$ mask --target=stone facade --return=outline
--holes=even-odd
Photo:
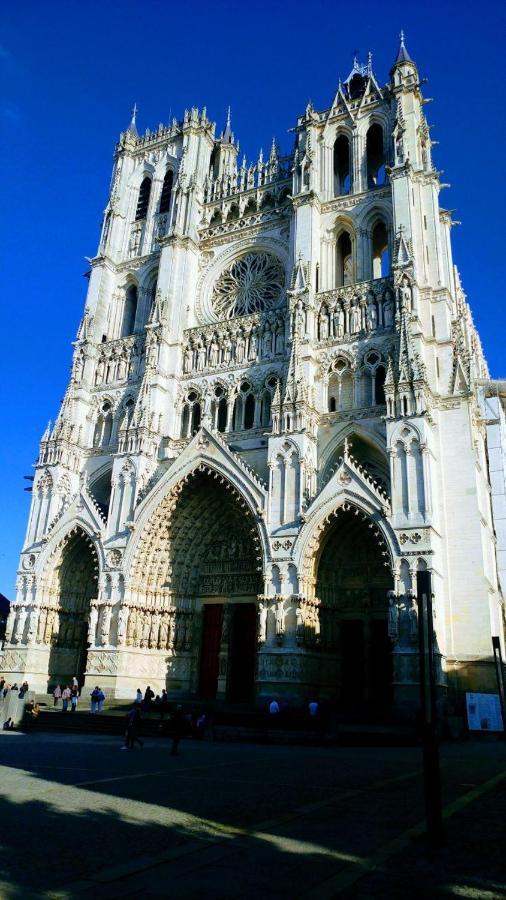
[[[402,42],[387,85],[381,88],[371,66],[356,63],[327,110],[318,113],[310,104],[295,124],[295,151],[281,159],[276,144],[253,165],[241,160],[229,120],[219,137],[204,108],[140,137],[134,118],[116,147],[112,182],[97,256],[92,261],[84,315],[76,338],[71,379],[56,421],[42,436],[30,515],[0,668],[40,689],[76,674],[121,697],[146,682],[173,695],[263,702],[274,694],[295,703],[316,694],[347,709],[415,709],[417,664],[416,572],[428,568],[432,572],[440,678],[458,702],[464,687],[492,687],[491,634],[503,630],[504,610],[498,575],[487,453],[487,427],[478,387],[489,378],[480,343],[451,253],[451,214],[439,205],[440,179],[434,166],[418,71]]]

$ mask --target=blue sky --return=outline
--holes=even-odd
[[[256,158],[261,145],[267,150],[274,134],[285,152],[291,149],[292,138],[287,131],[310,98],[317,108],[327,108],[340,78],[348,75],[354,48],[363,60],[371,48],[375,73],[384,84],[398,47],[398,31],[405,28],[407,48],[429,81],[424,92],[435,101],[425,108],[439,146],[434,149],[435,162],[453,188],[443,191],[441,201],[463,224],[453,231],[454,252],[494,376],[506,375],[502,351],[506,320],[501,281],[505,237],[503,219],[506,192],[503,64],[506,33],[506,5],[482,2],[479,6],[454,2],[414,4],[392,0],[386,3],[265,2],[246,5],[215,2],[172,3],[147,0],[60,2],[27,0],[3,6],[0,46],[0,111],[3,212],[3,344],[1,377],[4,437],[0,449],[0,591],[12,599],[18,555],[23,540],[29,501],[22,475],[32,473],[40,436],[49,417],[54,419],[68,379],[72,342],[85,299],[85,257],[96,253],[102,211],[106,202],[114,144],[120,131],[127,126],[134,101],[139,105],[139,130],[168,122],[170,114],[181,117],[185,107],[207,105],[208,115],[222,126],[228,104],[232,107],[233,128],[248,158]]]

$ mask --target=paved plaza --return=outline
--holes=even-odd
[[[184,742],[180,756],[170,758],[166,740],[148,739],[143,750],[122,753],[115,737],[4,734],[0,735],[0,811],[1,833],[0,894],[1,898],[135,897],[286,898],[375,897],[506,897],[506,876],[503,853],[506,812],[506,745],[502,742],[453,744],[442,746],[442,773],[447,840],[444,849],[430,851],[418,837],[424,822],[419,748],[311,748]]]

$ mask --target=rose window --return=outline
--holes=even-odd
[[[212,302],[216,314],[222,319],[245,315],[262,311],[276,304],[284,290],[285,278],[284,268],[278,258],[266,253],[250,253],[237,260],[219,276],[214,288]]]

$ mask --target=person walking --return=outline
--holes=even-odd
[[[62,692],[62,710],[65,714],[68,709],[68,705],[71,698],[71,691],[67,684]]]
[[[184,736],[186,729],[186,719],[184,715],[182,706],[178,705],[172,716],[172,730],[173,736],[172,745],[170,753],[172,755],[179,755],[178,747],[181,740]]]
[[[143,699],[142,692],[140,688],[138,688],[136,692],[136,696],[135,703],[140,705],[141,703],[142,705]]]
[[[168,697],[166,689],[162,689],[162,694],[160,698],[160,702],[159,706],[160,716],[162,722],[166,713],[168,709]]]
[[[57,707],[62,695],[62,691],[61,687],[58,683],[53,692],[53,695],[54,707]]]
[[[71,689],[71,711],[74,712],[76,711],[79,693],[77,685],[73,685]]]
[[[155,696],[154,692],[148,684],[144,696],[144,707],[146,711],[150,710],[152,702]]]
[[[99,689],[97,685],[90,694],[91,700],[91,713],[95,714],[97,713]]]
[[[100,713],[102,712],[103,703],[105,699],[105,695],[101,688],[98,688],[97,703],[97,712]]]
[[[120,749],[127,750],[133,750],[135,746],[135,743],[138,743],[142,749],[144,745],[144,741],[139,736],[139,731],[141,720],[141,709],[139,705],[135,704],[127,713],[126,718],[125,745]]]

